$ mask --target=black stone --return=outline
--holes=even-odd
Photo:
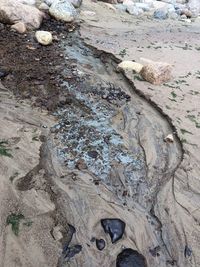
[[[147,267],[147,265],[145,257],[137,251],[129,248],[128,248],[126,249],[125,249],[117,256],[116,267]]]
[[[112,243],[114,243],[121,239],[124,233],[126,224],[122,220],[118,219],[102,219],[101,222],[101,224],[106,234],[107,232],[110,235]]]
[[[184,252],[184,256],[187,258],[191,256],[192,255],[192,251],[186,244]]]
[[[63,251],[64,257],[64,258],[68,260],[73,257],[77,254],[81,252],[82,250],[82,246],[77,244],[78,245],[71,246],[73,247],[69,247],[65,250],[67,251]]]
[[[95,242],[96,238],[94,237],[92,237],[90,241],[93,242]]]
[[[105,245],[105,241],[102,239],[96,239],[96,248],[97,246],[98,250],[100,250],[100,251],[104,249],[106,244]]]

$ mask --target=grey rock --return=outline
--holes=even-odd
[[[103,219],[101,220],[101,224],[106,234],[107,232],[110,235],[112,243],[114,243],[121,239],[123,236],[125,230],[126,224],[121,220],[117,218],[113,218],[109,219]]]
[[[56,0],[58,1],[54,1],[50,7],[49,11],[50,15],[58,20],[61,20],[67,22],[72,22],[75,18],[77,14],[75,9],[73,5],[67,1],[65,0]]]
[[[100,249],[100,251],[103,250],[105,247],[105,240],[101,239],[96,239],[96,245],[99,251]]]
[[[163,20],[168,18],[168,11],[165,9],[159,9],[155,11],[154,14],[154,18],[157,19]]]

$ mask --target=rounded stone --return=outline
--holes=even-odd
[[[116,267],[147,267],[147,265],[145,257],[137,251],[130,248],[126,248],[117,256]]]
[[[37,31],[35,34],[35,36],[38,42],[43,45],[48,45],[52,43],[53,38],[51,33],[47,31]]]

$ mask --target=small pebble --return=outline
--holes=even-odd
[[[102,251],[105,247],[105,241],[102,239],[96,239],[96,245],[98,249],[98,250]]]

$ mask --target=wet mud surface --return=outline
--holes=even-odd
[[[60,88],[59,82],[63,66],[63,56],[57,48],[57,43],[59,40],[55,41],[51,46],[44,47],[36,42],[33,33],[29,33],[22,35],[10,30],[9,26],[1,26],[0,45],[0,55],[1,59],[0,66],[0,75],[3,80],[5,86],[11,90],[12,90],[16,97],[32,99],[35,106],[39,106],[51,110],[55,109],[55,108],[59,102]],[[74,26],[51,21],[44,21],[43,26],[44,30],[50,30],[56,39],[58,34],[61,40],[63,36],[67,37],[69,30]]]
[[[56,122],[44,139],[40,155],[40,163],[31,174],[20,178],[16,183],[18,191],[27,191],[38,187],[37,177],[43,168],[45,173],[43,178],[47,184],[45,190],[49,195],[55,207],[51,215],[55,225],[65,229],[61,241],[62,253],[58,257],[58,266],[94,267],[95,266],[140,267],[166,266],[174,262],[162,235],[162,224],[154,213],[154,206],[157,200],[157,194],[161,189],[172,177],[181,160],[181,149],[179,141],[175,138],[175,142],[170,144],[165,142],[164,138],[174,130],[163,114],[136,93],[136,88],[121,74],[116,73],[116,60],[110,55],[87,46],[80,38],[78,31],[71,32],[75,25],[58,24],[58,22],[50,21],[43,25],[43,29],[51,30],[58,41],[48,47],[42,47],[36,43],[31,33],[24,37],[10,31],[5,27],[1,30],[0,41],[0,52],[1,62],[0,68],[3,85],[11,90],[17,98],[31,100],[32,105],[46,109],[56,118]],[[159,253],[154,251],[154,247],[159,247]],[[89,242],[93,236],[97,242]]]

